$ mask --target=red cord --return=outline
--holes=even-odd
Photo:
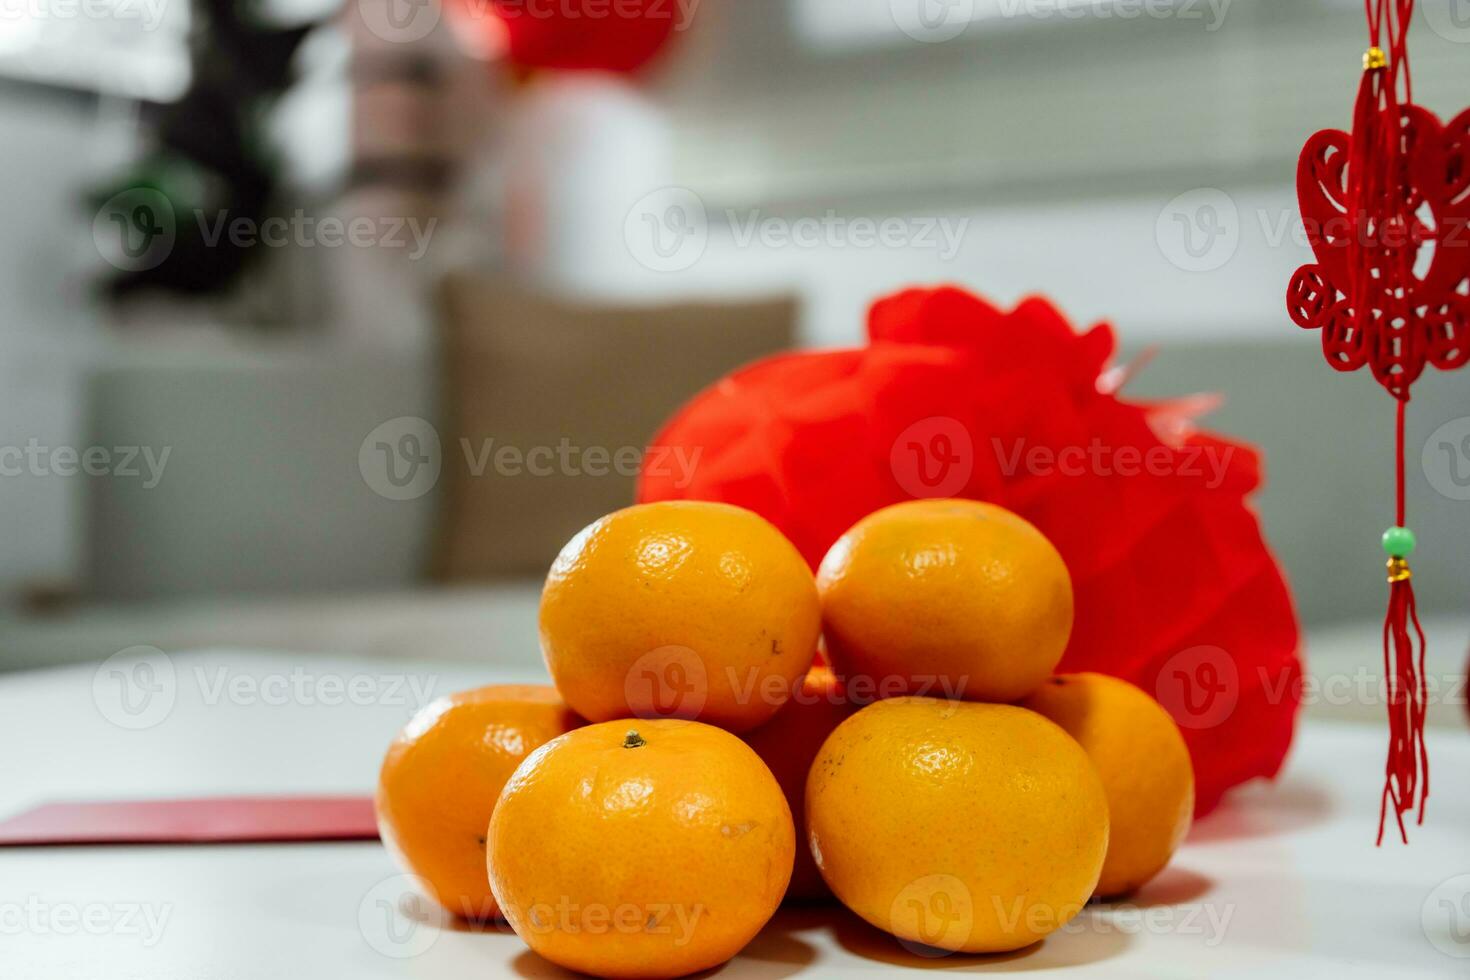
[[[1370,46],[1383,52],[1385,64],[1365,68],[1354,112],[1346,201],[1360,248],[1354,249],[1347,293],[1360,330],[1372,341],[1367,356],[1380,370],[1397,401],[1395,462],[1396,526],[1406,526],[1405,429],[1411,365],[1422,363],[1425,332],[1415,328],[1416,313],[1406,291],[1393,288],[1411,283],[1417,247],[1405,247],[1401,234],[1417,229],[1418,200],[1407,169],[1415,132],[1404,127],[1404,108],[1413,101],[1406,33],[1413,14],[1414,0],[1365,0]],[[1407,563],[1398,558],[1389,564],[1390,597],[1383,632],[1383,658],[1390,737],[1381,805],[1378,844],[1382,842],[1391,806],[1403,842],[1408,843],[1403,815],[1415,809],[1422,824],[1429,783],[1424,737],[1426,690],[1424,671],[1424,638]],[[1376,316],[1378,329],[1367,329]]]
[[[1401,527],[1406,526],[1405,459],[1405,431],[1407,398],[1397,400],[1396,445],[1396,514],[1395,525]]]

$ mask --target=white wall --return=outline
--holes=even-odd
[[[1197,228],[1201,208],[1215,206],[1215,196],[1192,192],[1177,205],[1161,207],[1155,195],[1138,194],[1096,199],[1041,200],[989,207],[908,210],[843,207],[818,212],[756,207],[712,213],[708,246],[689,270],[668,276],[665,284],[676,292],[797,291],[804,297],[804,339],[813,346],[851,345],[862,340],[866,308],[873,298],[912,284],[955,282],[1008,306],[1029,293],[1045,293],[1079,324],[1110,319],[1130,343],[1192,343],[1214,337],[1278,339],[1294,343],[1300,333],[1285,316],[1284,287],[1295,268],[1310,258],[1291,196],[1279,189],[1228,185],[1221,219],[1227,231],[1209,240]],[[853,223],[866,217],[878,222],[895,218],[916,244],[883,248]],[[1171,219],[1177,213],[1192,224],[1201,256],[1193,261],[1183,247],[1183,227]],[[817,245],[790,244],[787,235],[821,235]],[[767,233],[751,237],[752,222]]]
[[[77,446],[84,428],[81,388],[86,364],[95,356],[98,343],[97,325],[85,299],[91,276],[102,263],[90,239],[90,214],[83,197],[93,181],[103,178],[107,164],[119,159],[119,144],[110,130],[98,128],[98,111],[87,99],[16,87],[0,93],[0,130],[6,137],[0,156],[0,183],[5,200],[3,231],[0,235],[0,447],[24,448],[33,439],[40,447]],[[22,465],[23,473],[0,475],[0,512],[3,516],[4,544],[0,549],[0,599],[33,585],[66,585],[79,575],[82,560],[84,487],[79,481]],[[14,457],[7,457],[7,470],[14,470]]]
[[[1057,298],[1079,321],[1107,317],[1136,340],[1296,336],[1283,314],[1286,281],[1308,253],[1300,239],[1293,185],[1297,154],[1314,129],[1348,125],[1364,47],[1362,4],[1351,0],[1225,0],[1178,5],[1175,17],[1051,16],[980,22],[941,44],[916,41],[898,31],[845,31],[812,15],[857,5],[852,22],[878,23],[906,4],[887,0],[744,0],[700,8],[700,28],[686,37],[657,85],[675,118],[678,183],[696,195],[714,222],[708,252],[689,276],[668,276],[672,286],[714,288],[731,277],[762,283],[797,283],[809,291],[808,339],[817,344],[855,340],[867,298],[904,283],[952,279],[1005,301],[1039,289]],[[727,210],[783,218],[948,216],[969,221],[962,251],[947,262],[923,249],[739,247],[719,224]],[[1470,33],[1448,17],[1453,0],[1425,0],[1411,33],[1416,99],[1447,118],[1470,103]],[[1200,232],[1214,205],[1224,232],[1206,262],[1193,261],[1182,250],[1180,217]],[[1056,10],[1057,0],[975,1],[942,8]]]

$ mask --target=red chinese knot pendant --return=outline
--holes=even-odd
[[[1445,370],[1461,367],[1470,357],[1470,121],[1470,110],[1460,113],[1447,127],[1432,113],[1414,104],[1403,104],[1394,118],[1362,119],[1374,133],[1321,130],[1306,143],[1297,169],[1297,194],[1307,234],[1317,261],[1298,269],[1288,289],[1289,313],[1300,327],[1321,330],[1324,355],[1335,369],[1350,372],[1367,365],[1377,380],[1400,401],[1409,399],[1409,387],[1428,363]]]

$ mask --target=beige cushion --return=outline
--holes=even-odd
[[[510,285],[452,276],[441,291],[447,402],[442,432],[444,456],[442,519],[434,568],[439,580],[464,581],[522,573],[543,574],[562,545],[587,522],[632,502],[640,450],[676,407],[734,367],[792,345],[797,307],[792,298],[741,304],[687,304],[647,307],[577,305],[540,296]]]

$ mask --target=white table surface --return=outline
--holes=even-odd
[[[1435,780],[1427,826],[1414,829],[1411,847],[1373,847],[1384,745],[1380,727],[1312,721],[1301,732],[1283,780],[1240,791],[1196,829],[1168,872],[1127,904],[1090,908],[1062,933],[1013,957],[922,959],[838,908],[783,911],[721,977],[847,976],[913,969],[1099,977],[1464,977],[1470,974],[1470,733],[1447,726],[1430,734]],[[377,843],[0,849],[0,976],[8,980],[183,980],[363,977],[459,978],[563,976],[504,931],[466,929],[404,914],[404,883]],[[148,681],[151,699],[95,665],[0,676],[0,729],[8,738],[0,770],[0,816],[53,799],[167,797],[172,795],[370,792],[386,742],[423,698],[482,683],[535,678],[491,669],[218,651],[170,657]]]

